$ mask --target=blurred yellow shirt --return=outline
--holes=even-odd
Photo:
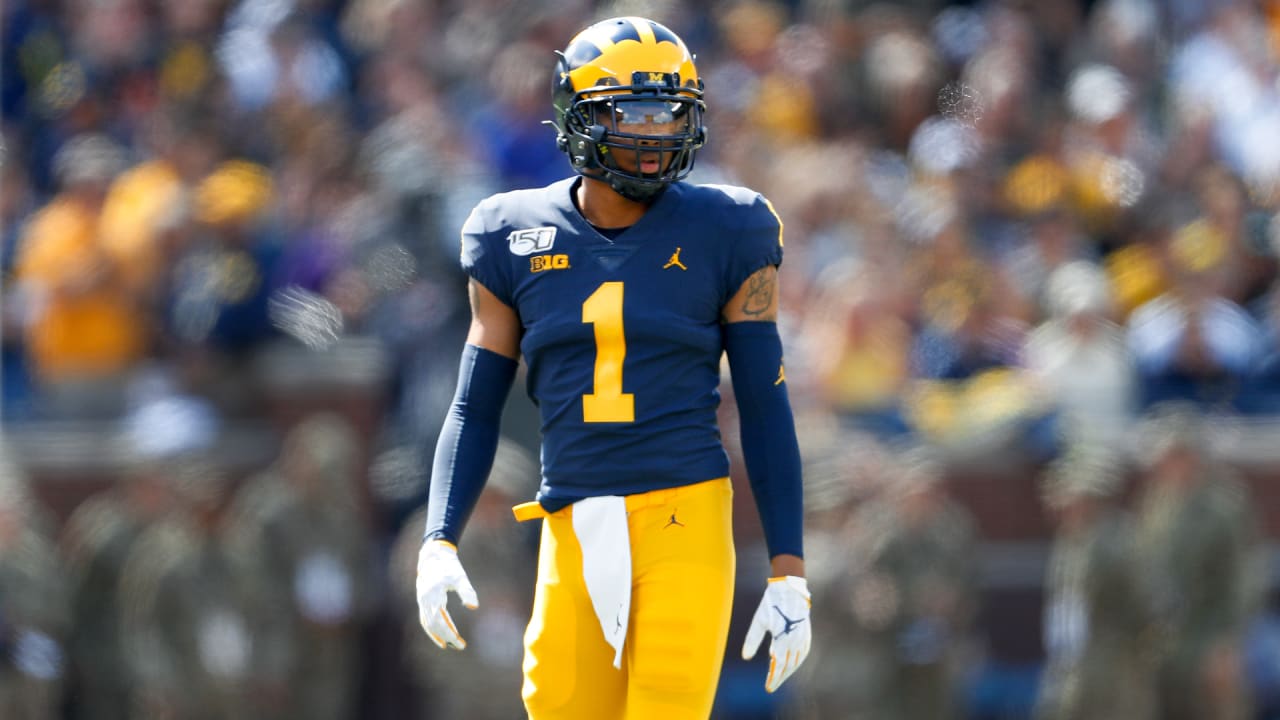
[[[847,412],[874,411],[892,407],[899,399],[902,388],[909,375],[910,334],[906,327],[895,319],[874,317],[868,319],[859,337],[843,342],[826,381],[826,390],[836,407]]]
[[[39,379],[50,381],[107,376],[123,370],[139,358],[143,351],[145,328],[132,299],[100,246],[98,218],[92,208],[61,195],[34,216],[24,236],[16,269],[16,279],[30,292],[31,308],[26,331],[29,354]]]
[[[176,171],[166,162],[152,161],[135,167],[121,175],[112,185],[103,206],[100,227],[101,248],[115,261],[123,279],[134,291],[146,291],[152,288],[161,270],[165,255],[159,246],[161,229],[179,212],[179,204],[183,202],[183,183]]]

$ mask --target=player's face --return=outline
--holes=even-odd
[[[667,169],[674,157],[674,150],[679,149],[682,138],[689,129],[690,113],[686,104],[659,101],[627,101],[600,103],[596,122],[605,126],[614,139],[622,142],[634,136],[637,150],[631,151],[615,147],[611,148],[615,164],[624,172],[656,176]]]

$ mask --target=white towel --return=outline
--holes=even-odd
[[[620,668],[624,642],[626,637],[630,610],[632,574],[625,498],[617,496],[603,496],[580,500],[574,503],[572,513],[574,531],[583,552],[583,576],[590,599],[607,641],[615,650],[614,668]]]

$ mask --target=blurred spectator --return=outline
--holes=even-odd
[[[942,467],[931,450],[915,449],[888,468],[880,499],[859,510],[861,542],[854,547],[863,571],[854,576],[850,601],[859,630],[859,641],[866,643],[871,677],[865,687],[866,695],[856,700],[856,713],[847,716],[881,719],[952,718],[962,714],[959,689],[978,599],[975,533],[972,515],[948,496],[943,486]]]
[[[1048,200],[1044,198],[1018,197],[1016,203],[1037,203],[1042,201],[1050,204],[1043,209],[1032,211],[1027,220],[1026,236],[1015,247],[1004,254],[1003,265],[1021,297],[1031,300],[1043,300],[1047,294],[1050,278],[1057,269],[1070,262],[1081,261],[1092,264],[1092,251],[1073,214],[1056,205],[1062,199]],[[1051,161],[1042,159],[1024,161],[1005,181],[1005,192],[1009,195],[1036,195],[1025,185],[1036,183],[1056,183],[1058,179],[1041,175],[1052,175],[1062,170]]]
[[[904,433],[907,428],[901,416],[900,399],[909,376],[910,326],[894,313],[883,294],[877,291],[871,269],[845,262],[831,267],[821,277],[814,303],[821,311],[812,313],[806,333],[822,348],[814,351],[814,365],[825,399],[848,426],[888,435]]]
[[[192,198],[196,237],[183,245],[181,254],[172,261],[165,304],[169,313],[167,328],[175,361],[198,392],[216,399],[224,411],[234,415],[249,412],[257,399],[248,366],[256,350],[278,334],[269,316],[269,299],[275,289],[280,246],[265,233],[265,218],[273,198],[274,184],[266,167],[240,159],[223,162],[196,187]]]
[[[55,413],[67,416],[108,416],[120,410],[119,380],[144,353],[145,329],[138,320],[137,303],[114,260],[103,247],[100,223],[104,198],[110,183],[124,167],[125,151],[109,138],[97,134],[74,137],[59,152],[54,162],[62,192],[34,215],[21,241],[15,276],[23,294],[27,346],[35,375]]]
[[[0,418],[5,421],[29,419],[32,414],[33,391],[29,363],[25,350],[22,293],[16,286],[15,277],[17,255],[24,224],[35,209],[35,195],[29,178],[20,159],[11,155],[0,163]],[[0,136],[0,144],[6,141]]]
[[[954,238],[963,230],[949,227],[937,238],[933,256],[932,281],[927,284],[921,301],[924,326],[917,336],[912,352],[912,369],[918,377],[945,380],[961,380],[970,378],[990,369],[1016,365],[1025,330],[1020,319],[1011,313],[1009,293],[1014,292],[993,269],[970,255],[970,249],[954,250],[946,247],[954,243],[965,244],[966,240]]]
[[[1256,238],[1259,234],[1253,226],[1244,185],[1222,165],[1210,165],[1194,176],[1194,190],[1200,214],[1175,240],[1175,257],[1185,264],[1198,265],[1221,264],[1221,291],[1224,296],[1242,305],[1246,305],[1256,300],[1275,276],[1274,266],[1261,255],[1265,250]]]
[[[357,496],[360,449],[350,424],[336,415],[318,414],[307,417],[289,432],[276,467],[248,482],[235,496],[228,521],[229,556],[248,586],[254,603],[252,634],[255,639],[252,678],[255,705],[262,718],[322,720],[355,717],[359,672],[360,631],[371,613],[375,589],[368,524]]]
[[[1243,2],[1202,3],[1200,25],[1192,27],[1193,33],[1175,48],[1169,60],[1167,82],[1174,108],[1180,115],[1191,115],[1205,126],[1212,150],[1252,190],[1271,192],[1280,180],[1280,147],[1277,143],[1277,130],[1280,126],[1280,94],[1275,85],[1278,75],[1274,43],[1267,35],[1268,26],[1261,14],[1259,4]],[[1185,8],[1196,3],[1179,3]]]
[[[1128,319],[1128,343],[1139,375],[1141,404],[1148,407],[1166,400],[1189,400],[1209,406],[1230,407],[1237,400],[1240,384],[1252,369],[1260,351],[1258,327],[1242,306],[1225,296],[1225,239],[1202,224],[1187,225],[1170,240],[1170,266],[1174,281],[1169,291],[1138,308]]]
[[[1128,79],[1114,67],[1099,63],[1085,63],[1076,68],[1067,81],[1065,99],[1071,120],[1064,130],[1063,157],[1071,177],[1073,201],[1086,229],[1105,244],[1115,244],[1127,210],[1136,207],[1147,193],[1161,151],[1152,140],[1156,136],[1146,127],[1138,96]]]
[[[1143,87],[1150,85],[1156,78],[1158,67],[1155,45],[1159,42],[1161,33],[1159,8],[1153,0],[1104,0],[1096,4],[1089,18],[1089,39],[1100,60],[1111,64],[1126,76],[1135,80]]]
[[[525,715],[521,700],[523,633],[533,601],[533,583],[537,570],[536,539],[526,534],[525,528],[511,522],[511,508],[531,496],[538,483],[538,468],[530,453],[506,438],[501,439],[489,479],[461,539],[479,576],[472,581],[481,589],[478,609],[459,615],[461,634],[475,641],[466,653],[443,655],[420,629],[413,583],[425,516],[421,512],[408,520],[394,546],[391,562],[393,585],[403,619],[414,684],[429,701],[426,717],[513,718]]]
[[[205,110],[194,106],[169,108],[154,113],[141,144],[146,153],[141,162],[122,173],[111,185],[102,208],[101,232],[104,251],[116,262],[123,282],[138,297],[151,333],[159,333],[162,329],[164,294],[168,287],[170,269],[180,256],[192,218],[194,194],[198,185],[213,168],[218,157],[220,142],[211,117],[200,115]],[[152,340],[163,343],[165,337],[161,335]]]
[[[1154,410],[1144,425],[1138,451],[1147,471],[1138,507],[1138,560],[1150,585],[1157,613],[1159,717],[1171,719],[1222,720],[1250,717],[1251,703],[1242,668],[1242,636],[1259,607],[1264,574],[1257,542],[1257,531],[1249,491],[1226,466],[1214,457],[1206,435],[1207,426],[1198,410],[1186,404],[1165,404]]]
[[[67,672],[66,644],[71,622],[67,599],[66,576],[45,523],[44,512],[30,492],[25,479],[3,456],[4,448],[0,447],[0,537],[0,717],[36,720],[54,720],[60,717]]]
[[[905,150],[916,127],[933,112],[936,95],[942,84],[942,68],[937,52],[907,13],[892,5],[882,4],[873,6],[863,13],[863,20],[868,23],[866,48],[862,60],[866,79],[865,100],[879,144]]]
[[[1273,416],[1280,415],[1280,288],[1274,288],[1261,301],[1262,341],[1263,347],[1260,359],[1250,377],[1246,388],[1242,391],[1239,405],[1246,411]]]
[[[121,614],[132,598],[122,597],[121,578],[127,560],[143,533],[174,511],[176,502],[172,485],[193,454],[207,451],[213,442],[216,428],[200,401],[174,396],[165,381],[153,376],[142,387],[137,408],[127,417],[121,441],[130,451],[129,469],[118,485],[84,500],[67,521],[61,534],[62,554],[68,570],[71,610],[74,623],[70,643],[74,693],[71,708],[73,717],[89,720],[123,720],[129,717],[134,679],[122,661],[126,648]]]
[[[1088,446],[1118,444],[1134,416],[1136,388],[1134,374],[1120,327],[1111,320],[1114,311],[1107,279],[1101,269],[1086,261],[1076,261],[1060,266],[1050,277],[1047,290],[1048,319],[1032,332],[1023,351],[1025,365],[1035,384],[1035,388],[1060,413],[1065,435]]]
[[[145,528],[130,549],[119,580],[120,630],[125,649],[123,658],[130,677],[129,718],[186,718],[206,720],[252,717],[248,696],[252,660],[259,649],[252,630],[256,625],[248,599],[247,579],[238,571],[222,528],[220,509],[228,480],[210,462],[189,458],[169,476],[176,501],[172,510]]]
[[[119,486],[82,502],[68,520],[63,533],[63,552],[70,574],[74,627],[71,642],[75,694],[72,705],[74,717],[90,720],[123,720],[128,717],[130,677],[120,663],[123,647],[119,621],[120,612],[119,579],[125,560],[138,536],[152,523],[159,521],[169,509],[169,475],[173,467],[152,461],[140,463]]]
[[[220,39],[216,54],[221,70],[228,82],[230,98],[237,112],[248,113],[264,110],[278,110],[297,105],[317,105],[333,99],[347,85],[346,68],[332,44],[311,25],[311,13],[295,12],[295,3],[268,3],[255,0],[240,0],[227,16],[227,30]],[[311,12],[323,18],[324,8],[311,8]]]
[[[1133,521],[1113,502],[1120,489],[1122,469],[1114,456],[1091,446],[1077,444],[1052,464],[1044,479],[1044,501],[1057,520],[1057,529],[1050,555],[1045,591],[1044,630],[1047,664],[1036,715],[1040,720],[1150,720],[1156,717],[1152,636],[1153,608],[1141,578],[1135,550]]]
[[[879,659],[865,641],[861,643],[852,601],[854,581],[864,573],[865,554],[856,551],[865,545],[861,537],[870,530],[870,513],[857,512],[865,502],[880,507],[875,496],[889,479],[892,464],[884,447],[870,436],[836,434],[832,439],[837,445],[822,452],[805,453],[806,505],[805,546],[809,586],[813,597],[812,623],[823,632],[824,640],[815,645],[808,660],[795,675],[796,695],[787,718],[865,717],[869,681],[874,683],[881,671],[874,665]]]
[[[1042,408],[1036,407],[1027,379],[1015,371],[1025,339],[1025,324],[1010,306],[1011,289],[984,265],[976,264],[932,285],[920,300],[926,326],[916,334],[912,355],[914,382],[910,384],[905,400],[908,418],[912,426],[932,441],[941,443],[993,446],[1009,440],[1024,440],[1040,418]]]
[[[500,190],[528,187],[540,187],[562,178],[566,172],[565,156],[555,147],[553,131],[542,123],[547,117],[546,72],[541,61],[546,57],[546,48],[530,43],[516,43],[500,51],[495,58],[487,81],[493,95],[479,118],[479,125],[474,131],[491,138],[486,147],[491,156],[486,163],[497,172]]]

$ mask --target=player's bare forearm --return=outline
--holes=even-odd
[[[795,555],[787,554],[780,554],[771,558],[771,577],[793,576],[798,577],[805,577],[805,567],[803,558]]]
[[[760,321],[773,322],[777,320],[778,308],[778,275],[777,266],[767,265],[748,277],[723,310],[723,320],[728,323],[748,321]]]

